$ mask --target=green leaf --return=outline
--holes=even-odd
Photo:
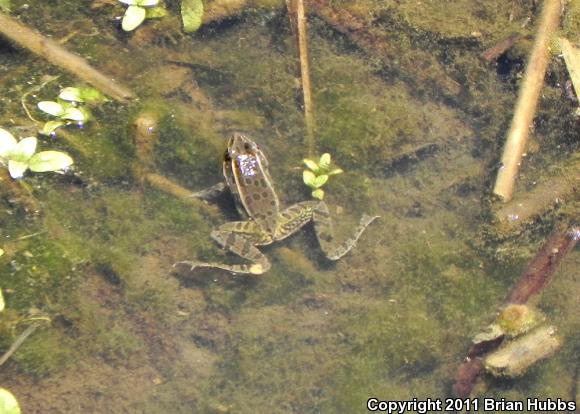
[[[9,160],[8,165],[9,172],[11,177],[15,179],[18,179],[23,177],[24,173],[28,168],[28,163],[26,162],[19,161],[13,160]]]
[[[329,153],[325,153],[320,157],[319,164],[320,168],[323,170],[327,170],[330,166],[331,161],[331,157]]]
[[[67,125],[67,122],[62,120],[52,120],[54,121],[49,121],[45,123],[43,127],[39,132],[41,134],[46,136],[50,136],[54,134],[54,131],[62,126]]]
[[[44,172],[61,170],[66,168],[73,164],[73,160],[68,154],[57,151],[43,151],[34,155],[29,162],[29,168],[34,172]]]
[[[17,141],[11,133],[6,130],[0,128],[0,157],[5,158],[9,155],[16,146],[17,145]]]
[[[122,3],[128,5],[136,5],[137,3],[137,1],[135,0],[118,0]]]
[[[308,186],[312,188],[314,188],[314,184],[313,186],[314,181],[316,178],[315,174],[312,171],[308,170],[303,170],[303,182]]]
[[[80,88],[72,87],[67,87],[63,89],[59,92],[58,98],[59,98],[66,101],[79,102],[85,102],[84,98],[82,97],[82,93]]]
[[[84,111],[78,108],[74,107],[69,107],[64,109],[60,116],[61,119],[64,119],[76,121],[85,121],[87,117]]]
[[[0,388],[0,413],[5,414],[22,414],[18,403],[16,399],[12,393],[4,388]]]
[[[303,159],[304,164],[311,170],[315,172],[316,172],[320,169],[319,168],[318,164],[314,161],[310,159]]]
[[[27,137],[19,141],[8,156],[9,160],[19,161],[22,162],[27,162],[33,155],[36,150],[37,142],[37,138],[33,137]]]
[[[319,188],[321,187],[328,181],[329,177],[328,175],[318,175],[320,176],[316,176],[311,185],[311,187],[315,188]]]
[[[182,20],[185,32],[189,33],[197,31],[201,25],[204,12],[204,6],[202,0],[182,0],[181,6],[181,10]]]
[[[334,175],[341,174],[345,171],[341,170],[343,169],[337,168],[336,168],[326,174],[330,176]]]
[[[146,16],[146,12],[144,8],[134,5],[130,5],[127,9],[122,20],[122,29],[125,31],[131,31],[138,27],[144,20]]]
[[[2,312],[5,308],[5,302],[3,296],[1,288],[0,291],[0,312]],[[1,255],[5,252],[1,249],[0,248],[1,253],[0,255]]]
[[[323,200],[324,196],[325,195],[324,190],[320,189],[315,189],[317,190],[312,191],[311,195],[313,196],[311,197],[321,200]]]
[[[51,115],[56,116],[60,116],[62,113],[64,109],[62,105],[56,102],[52,101],[42,101],[37,104],[37,105],[40,110]]]

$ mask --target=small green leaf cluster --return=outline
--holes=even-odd
[[[36,153],[37,141],[37,137],[30,137],[24,138],[19,141],[9,132],[0,127],[0,163],[7,167],[12,178],[17,179],[23,177],[25,171],[29,169],[34,172],[44,172],[61,170],[65,169],[73,164],[73,160],[68,154],[58,151],[44,151]]]
[[[9,391],[3,388],[0,388],[0,413],[5,414],[20,414],[21,410],[17,401],[13,394]]]
[[[135,29],[147,18],[156,18],[165,16],[167,13],[164,7],[159,5],[159,0],[119,0],[120,2],[129,6],[126,10],[122,20],[122,29],[127,32]]]
[[[305,184],[313,190],[311,194],[314,198],[321,200],[323,199],[325,194],[322,186],[326,184],[330,176],[343,173],[343,170],[339,168],[332,168],[331,163],[331,157],[329,153],[324,153],[317,162],[311,159],[304,159],[303,161],[307,168],[308,169],[303,170],[303,180]]]
[[[91,114],[88,108],[83,104],[93,104],[105,102],[107,98],[94,88],[85,88],[67,87],[62,89],[58,96],[57,101],[40,101],[37,105],[41,111],[57,118],[57,119],[46,122],[40,133],[49,136],[54,134],[59,127],[75,123],[81,126],[91,118]]]
[[[204,6],[202,0],[182,0],[181,5],[181,12],[184,31],[188,33],[194,32],[198,30],[202,23],[203,16],[204,12]]]

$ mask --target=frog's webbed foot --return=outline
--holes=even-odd
[[[333,227],[329,212],[326,203],[320,202],[313,210],[312,216],[315,228],[316,235],[320,245],[327,258],[331,260],[338,260],[346,254],[353,248],[364,231],[375,219],[379,218],[379,216],[371,216],[364,214],[361,218],[359,224],[350,238],[341,243],[337,243],[334,239]]]
[[[195,268],[202,267],[219,268],[234,273],[259,275],[265,273],[270,269],[271,265],[266,256],[260,252],[258,248],[253,245],[251,238],[248,236],[227,230],[222,230],[218,229],[213,231],[211,237],[225,249],[232,252],[245,259],[249,260],[252,264],[229,264],[213,262],[181,261],[173,265],[185,264],[191,267],[192,272]],[[248,222],[234,222],[232,223],[227,223],[223,226],[232,227],[236,225],[241,226]]]

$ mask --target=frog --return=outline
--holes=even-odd
[[[353,248],[364,231],[378,216],[363,215],[351,236],[341,243],[335,240],[332,221],[327,204],[321,200],[306,200],[282,209],[270,174],[268,160],[259,146],[245,134],[236,132],[229,138],[222,162],[224,181],[191,196],[203,199],[212,199],[228,188],[234,199],[235,205],[243,220],[224,223],[212,231],[211,238],[226,250],[239,256],[249,262],[244,264],[233,264],[214,262],[192,261],[179,261],[175,265],[189,265],[191,271],[201,267],[222,269],[235,274],[261,275],[271,268],[270,260],[257,248],[283,240],[296,233],[308,223],[313,222],[316,236],[322,251],[329,260],[334,261],[340,259]]]

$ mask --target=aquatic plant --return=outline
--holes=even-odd
[[[78,88],[80,87],[67,87],[61,90],[56,101],[40,101],[37,105],[40,110],[59,119],[46,122],[40,133],[44,135],[54,135],[55,130],[62,126],[75,123],[81,126],[91,118],[91,113],[85,104],[96,104],[108,101],[106,97],[96,89],[88,87]]]
[[[20,414],[21,412],[18,402],[12,393],[4,388],[0,388],[0,413],[5,414]]]
[[[34,172],[44,172],[62,170],[73,164],[73,160],[68,154],[58,151],[43,151],[36,153],[37,142],[37,138],[33,137],[27,137],[17,141],[15,137],[9,132],[0,127],[0,162],[7,167],[12,178],[21,178],[28,169]]]
[[[339,168],[331,168],[331,157],[329,153],[322,154],[317,162],[311,159],[304,159],[303,161],[308,169],[303,170],[303,180],[305,184],[313,190],[311,194],[314,198],[321,200],[323,199],[325,194],[322,188],[328,181],[330,176],[343,173],[343,170]]]
[[[184,30],[187,33],[189,33],[197,31],[201,25],[204,12],[204,6],[202,0],[182,0],[181,7],[181,13]]]
[[[131,31],[135,29],[147,18],[163,17],[166,13],[165,9],[161,6],[159,6],[159,0],[119,0],[120,2],[129,6],[126,10],[122,20],[122,29],[125,31]]]

